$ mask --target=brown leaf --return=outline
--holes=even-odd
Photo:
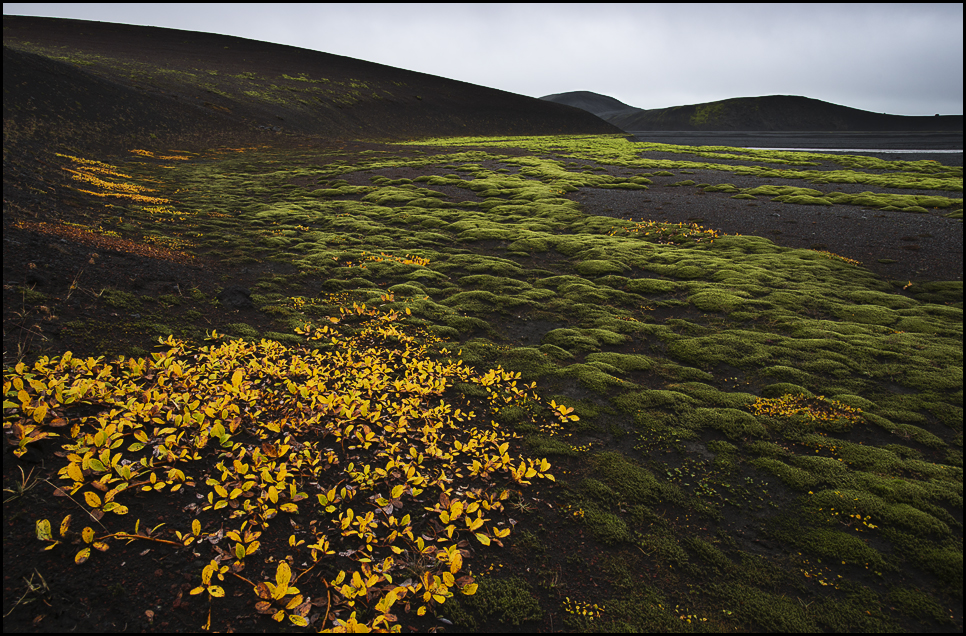
[[[269,587],[263,582],[261,582],[256,585],[255,589],[255,593],[261,598],[266,599],[271,599],[272,596]]]

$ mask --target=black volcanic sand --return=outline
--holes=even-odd
[[[876,153],[854,151],[883,150],[959,150],[959,163],[946,165],[962,165],[963,132],[923,132],[919,131],[901,132],[886,131],[880,132],[843,132],[783,131],[779,132],[763,131],[724,131],[720,132],[698,131],[630,131],[634,141],[700,146],[729,146],[751,148],[813,149],[818,152],[845,151],[851,150],[853,154],[880,156]],[[906,153],[883,153],[881,158],[895,160],[916,160]],[[947,153],[936,153],[937,160],[947,163],[937,158]]]
[[[754,201],[733,199],[729,193],[703,191],[695,187],[670,185],[685,180],[715,185],[729,183],[741,188],[769,185],[809,186],[800,180],[741,176],[717,170],[674,170],[674,176],[649,176],[653,183],[646,192],[609,189],[586,189],[566,196],[582,203],[587,213],[635,220],[648,219],[677,223],[697,223],[725,233],[760,236],[787,247],[825,250],[859,261],[862,265],[887,279],[922,280],[963,280],[963,235],[961,222],[943,217],[944,210],[924,215],[894,212],[849,205],[817,206],[786,204],[763,198]],[[962,165],[962,154],[941,153],[924,155],[865,154],[888,160],[911,160],[930,159],[952,166]],[[707,161],[699,156],[665,152],[646,152],[643,156],[654,159]],[[860,193],[870,189],[864,184],[830,184],[823,187],[849,193]],[[877,188],[877,191],[900,194],[936,194],[935,191]],[[632,176],[634,172],[609,166],[608,173],[617,176]],[[754,162],[721,160],[716,158],[713,162],[737,165],[759,165]],[[814,170],[836,170],[842,167],[831,162],[824,162]],[[942,192],[945,197],[962,198],[962,192]]]

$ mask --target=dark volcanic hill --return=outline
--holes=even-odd
[[[647,110],[619,115],[609,120],[625,130],[790,131],[946,131],[962,130],[963,116],[905,116],[876,113],[834,104],[807,97],[776,95],[772,96],[736,98],[702,104]]]
[[[547,96],[541,99],[572,105],[590,111],[626,131],[916,131],[963,131],[963,115],[927,116],[905,116],[876,113],[834,104],[806,97],[783,95],[735,98],[707,103],[658,109],[642,109],[630,107],[610,97],[584,91]],[[622,106],[623,110],[605,110],[614,103]]]
[[[588,91],[574,91],[570,92],[544,96],[539,99],[572,106],[586,110],[606,120],[620,114],[631,112],[638,112],[642,109],[630,106],[614,98]]]
[[[509,134],[614,133],[620,130],[577,108],[476,85],[321,52],[227,36],[170,29],[62,19],[4,16],[4,137],[10,132],[22,141],[35,138],[84,146],[130,144],[139,139],[188,143],[193,139],[209,143],[220,135],[237,139],[239,134],[305,134],[336,138],[412,138],[422,136]]]

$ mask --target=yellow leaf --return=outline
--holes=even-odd
[[[232,376],[231,382],[234,388],[238,389],[244,376],[242,369],[236,369]]]
[[[83,482],[84,478],[79,464],[75,463],[68,464],[67,470],[68,476],[76,482]]]
[[[83,549],[76,554],[75,559],[75,563],[79,565],[85,563],[88,559],[91,553],[91,548],[88,547]]]
[[[376,605],[376,611],[386,614],[398,598],[400,588],[395,588],[384,596]]]
[[[455,574],[460,570],[462,566],[462,555],[458,550],[453,556],[450,563],[450,573]]]
[[[286,561],[281,561],[278,566],[276,576],[277,586],[272,598],[279,599],[286,595],[291,577],[291,571]]]
[[[201,529],[201,525],[199,519],[194,519],[192,523],[192,534],[196,536],[200,534]]]
[[[490,544],[490,539],[487,535],[480,533],[475,533],[476,538],[483,544],[487,546],[491,545]]]
[[[52,538],[50,522],[46,519],[41,519],[36,521],[36,535],[39,540],[49,540]]]
[[[224,589],[219,586],[215,585],[208,586],[208,590],[211,596],[220,598],[225,596]]]
[[[472,595],[476,593],[478,586],[476,583],[472,583],[465,586],[461,589],[461,593],[465,595]]]
[[[88,491],[84,493],[87,504],[93,508],[98,508],[102,505],[99,497],[93,492]]]

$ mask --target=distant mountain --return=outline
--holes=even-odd
[[[576,107],[590,112],[604,119],[632,112],[638,112],[643,109],[630,106],[614,98],[588,91],[575,91],[544,96],[539,99]]]
[[[590,111],[626,131],[915,131],[963,131],[963,115],[927,116],[906,116],[883,114],[851,108],[801,96],[769,96],[734,98],[707,103],[658,109],[641,109],[630,107],[612,98],[585,91],[548,96],[543,99],[571,105]],[[608,111],[604,108],[617,103],[625,108],[621,111]]]
[[[80,144],[132,144],[144,139],[159,143],[195,139],[204,144],[219,136],[314,135],[332,138],[413,138],[422,136],[616,133],[621,131],[581,109],[458,81],[326,53],[234,37],[171,29],[74,20],[4,15],[3,20],[4,148],[8,147],[8,131],[22,141]]]

